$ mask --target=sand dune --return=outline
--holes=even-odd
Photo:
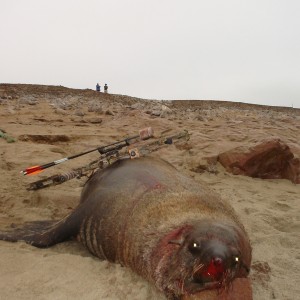
[[[163,132],[174,133],[187,129],[191,134],[191,140],[180,147],[170,146],[153,153],[167,160],[183,172],[207,184],[230,202],[238,213],[250,236],[253,249],[252,276],[254,299],[298,299],[300,292],[299,282],[300,268],[300,200],[300,185],[296,185],[287,180],[263,180],[229,174],[220,165],[212,166],[204,159],[238,146],[254,144],[269,138],[279,138],[289,146],[296,157],[300,158],[300,109],[248,105],[240,103],[204,101],[149,101],[121,95],[100,94],[90,90],[74,90],[61,87],[26,85],[10,85],[0,84],[0,129],[8,137],[16,138],[16,142],[9,143],[7,139],[0,138],[1,171],[0,196],[0,229],[14,222],[21,223],[25,221],[61,218],[77,205],[84,179],[75,179],[58,186],[38,191],[27,191],[26,186],[33,181],[81,166],[97,158],[96,152],[50,169],[34,177],[21,176],[19,172],[26,167],[48,162],[118,140],[137,133],[139,129],[150,126],[154,129],[156,137]],[[41,250],[22,243],[9,243],[0,241],[0,299],[164,299],[163,295],[152,286],[126,268],[96,259],[74,240]]]

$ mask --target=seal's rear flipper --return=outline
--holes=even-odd
[[[0,231],[0,240],[12,242],[23,241],[36,247],[42,248],[49,247],[53,245],[64,241],[76,235],[78,231],[78,226],[72,222],[72,215],[70,215],[65,218],[59,221],[47,220],[49,221],[41,221],[27,222],[20,227],[16,226],[12,224],[10,229],[6,231]]]

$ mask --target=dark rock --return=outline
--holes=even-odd
[[[27,134],[29,135],[20,135],[19,138],[20,141],[29,142],[39,143],[48,144],[53,144],[59,142],[69,142],[70,140],[70,138],[68,136],[64,135],[31,135]]]
[[[198,165],[190,169],[193,172],[203,174],[201,173],[207,172],[213,174],[218,174],[219,172],[216,165],[214,164],[198,164]]]
[[[74,114],[77,116],[83,117],[85,114],[83,111],[79,110],[77,110],[77,112],[76,110]]]
[[[294,156],[289,147],[279,139],[273,139],[249,148],[241,147],[236,148],[218,155],[218,161],[224,166],[227,171],[237,175],[243,175],[257,178],[268,179],[287,179],[295,183],[300,184],[300,160]]]
[[[95,124],[99,124],[102,123],[102,119],[100,118],[95,117],[93,118],[89,118],[85,120],[89,123]]]
[[[106,110],[105,114],[108,115],[114,116],[114,113],[110,110]]]

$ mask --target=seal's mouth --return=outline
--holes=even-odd
[[[222,258],[215,257],[217,258],[212,258],[210,262],[207,266],[200,267],[198,271],[195,272],[193,276],[196,281],[204,282],[219,281],[224,277],[225,269],[224,263]]]
[[[226,268],[225,262],[222,258],[218,257],[213,257],[207,265],[200,264],[197,268],[196,267],[192,276],[192,282],[200,286],[204,289],[219,288],[227,284],[231,279],[233,274],[232,270]]]

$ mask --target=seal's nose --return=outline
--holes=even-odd
[[[218,257],[213,257],[207,267],[203,270],[202,275],[203,276],[207,278],[211,278],[214,281],[220,281],[225,271],[225,268],[224,261],[222,258]]]
[[[227,245],[216,239],[210,239],[199,242],[193,241],[189,248],[192,254],[199,258],[201,262],[202,267],[198,269],[196,273],[195,272],[194,277],[199,283],[199,281],[203,282],[220,281],[224,275],[228,266],[228,262],[230,259],[230,251]]]
[[[219,281],[222,277],[226,269],[227,261],[229,256],[229,252],[228,247],[218,240],[212,239],[213,240],[208,240],[203,243],[203,247],[202,258],[203,262],[205,262],[205,268],[202,273],[202,276],[209,278],[214,281]]]

